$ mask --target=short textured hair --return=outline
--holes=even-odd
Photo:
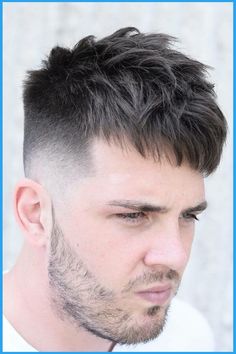
[[[94,138],[101,138],[108,142],[112,139],[121,145],[127,141],[144,157],[150,156],[158,160],[167,149],[173,151],[178,167],[185,159],[195,169],[206,175],[211,174],[219,164],[226,136],[227,126],[225,118],[217,104],[213,85],[207,80],[207,66],[177,51],[174,46],[176,39],[166,34],[145,34],[132,27],[119,29],[112,35],[96,41],[94,36],[89,36],[79,41],[72,50],[57,46],[51,50],[48,59],[44,60],[41,69],[28,72],[24,85],[24,108],[25,114],[24,137],[24,161],[25,173],[30,176],[32,161],[43,152],[51,160],[56,159],[57,152],[64,156],[71,154],[78,157],[85,154]]]

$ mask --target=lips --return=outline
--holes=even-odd
[[[162,286],[158,286],[143,290],[136,293],[138,296],[147,301],[155,304],[160,306],[165,304],[166,303],[167,303],[171,296],[172,292],[172,286],[170,285],[160,285]]]

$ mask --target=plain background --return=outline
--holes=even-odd
[[[210,79],[216,83],[216,90],[219,104],[227,118],[230,132],[220,167],[215,174],[206,180],[206,189],[209,208],[197,226],[191,260],[184,276],[179,296],[195,306],[206,316],[214,332],[217,351],[233,351],[232,329],[233,305],[232,265],[233,251],[232,228],[232,73],[232,63],[233,3],[4,3],[4,54],[4,179],[4,266],[7,270],[13,265],[22,243],[22,235],[14,219],[12,204],[14,186],[19,178],[23,178],[22,157],[23,125],[22,84],[26,70],[39,68],[42,59],[48,54],[51,48],[57,44],[70,47],[83,37],[92,34],[100,38],[122,27],[134,26],[143,32],[163,32],[178,37],[180,41],[178,48],[194,58],[213,67],[210,73]]]

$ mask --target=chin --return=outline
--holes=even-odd
[[[166,323],[169,306],[164,307],[154,306],[147,308],[143,314],[137,315],[135,320],[131,324],[131,321],[127,326],[127,334],[125,339],[119,340],[120,344],[132,345],[140,343],[146,343],[158,337],[162,332],[164,328]]]

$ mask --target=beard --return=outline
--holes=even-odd
[[[156,282],[167,279],[173,281],[177,290],[180,278],[177,272],[173,270],[166,272],[144,273],[143,275],[129,281],[128,283],[118,294],[112,290],[105,287],[97,280],[95,275],[89,270],[78,255],[66,240],[60,227],[54,219],[51,239],[48,269],[49,284],[51,297],[51,305],[56,314],[64,321],[68,321],[75,327],[79,329],[83,328],[87,331],[99,337],[121,344],[136,344],[142,342],[144,343],[154,339],[161,333],[165,325],[169,306],[145,306],[137,305],[131,296],[134,291],[138,287],[146,285],[149,286]]]

